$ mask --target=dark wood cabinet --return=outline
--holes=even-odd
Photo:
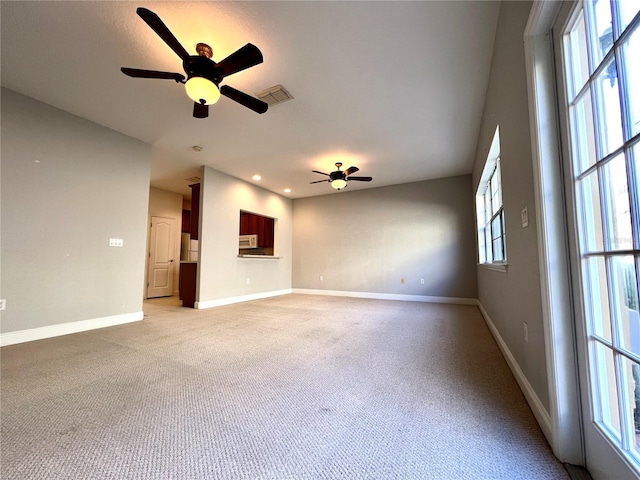
[[[194,308],[196,295],[197,269],[197,262],[184,262],[180,264],[179,287],[179,297],[182,301],[183,308],[184,307]]]
[[[190,185],[192,192],[190,223],[190,231],[192,240],[199,240],[199,228],[200,206],[200,183]]]
[[[182,227],[181,232],[184,233],[191,233],[191,213],[189,210],[183,209],[182,212]]]
[[[240,212],[240,235],[249,235],[258,234],[258,248],[272,248],[274,244],[274,219],[246,212]]]
[[[259,238],[258,242],[261,247],[266,248],[272,248],[274,245],[274,219],[265,217],[259,217],[259,232],[263,233],[259,234]]]

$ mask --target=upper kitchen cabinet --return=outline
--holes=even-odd
[[[191,236],[191,240],[199,240],[199,231],[200,189],[200,183],[190,185],[191,190],[192,188],[191,213],[190,218]]]
[[[275,220],[272,218],[259,215],[248,212],[240,211],[240,235],[257,235],[257,242],[258,248],[273,248],[274,244],[274,232]]]

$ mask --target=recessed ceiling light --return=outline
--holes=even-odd
[[[261,180],[261,176],[257,174],[252,177],[254,181],[255,180],[257,181]]]
[[[190,148],[196,152],[201,152],[203,149],[203,147],[196,145],[195,145]]]
[[[283,192],[287,193],[291,193],[291,189],[289,188],[287,188],[283,190],[285,191]]]

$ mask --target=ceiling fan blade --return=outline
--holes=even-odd
[[[311,171],[314,173],[316,173],[327,176],[331,176],[329,174],[322,172],[314,170]]]
[[[331,180],[319,180],[317,181],[313,181],[309,183],[312,184],[324,182],[327,182]]]
[[[344,171],[345,175],[348,176],[360,170],[358,169],[360,168],[353,166],[352,166],[348,168],[348,169]]]
[[[209,110],[209,106],[205,104],[201,104],[196,102],[194,102],[193,117],[196,118],[207,118],[208,116]]]
[[[183,61],[188,59],[190,56],[188,53],[158,16],[157,14],[143,7],[139,7],[136,11],[137,13],[149,26]]]
[[[243,47],[238,50],[219,62],[215,65],[222,70],[222,77],[228,76],[263,62],[263,58],[262,54],[258,48],[252,44],[248,43]]]
[[[347,181],[355,180],[356,181],[363,181],[367,182],[372,181],[372,177],[355,177],[351,176],[346,178]]]
[[[122,73],[131,77],[138,78],[170,79],[179,82],[184,82],[185,78],[184,75],[177,73],[157,71],[152,70],[136,69],[132,68],[122,67],[121,69]]]
[[[220,93],[225,96],[258,113],[261,114],[266,112],[268,108],[268,104],[260,100],[242,92],[226,85],[220,87]]]

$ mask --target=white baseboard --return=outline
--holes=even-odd
[[[450,297],[430,296],[417,295],[395,294],[374,293],[366,292],[339,291],[331,290],[300,289],[293,289],[291,293],[333,296],[342,296],[374,299],[389,300],[410,301],[432,303],[460,304],[465,305],[478,305],[477,299],[473,298]]]
[[[86,331],[143,320],[143,311],[124,314],[80,321],[60,324],[0,334],[0,346],[5,346],[49,338]]]
[[[549,413],[545,408],[514,357],[491,319],[479,300],[477,304],[484,318],[487,325],[495,339],[514,376],[547,440],[553,446],[553,431],[551,417]]]
[[[213,300],[195,302],[194,308],[199,309],[204,309],[249,301],[284,295],[293,293],[291,289],[284,289],[282,290],[272,291],[240,296],[235,297],[231,297]]]

